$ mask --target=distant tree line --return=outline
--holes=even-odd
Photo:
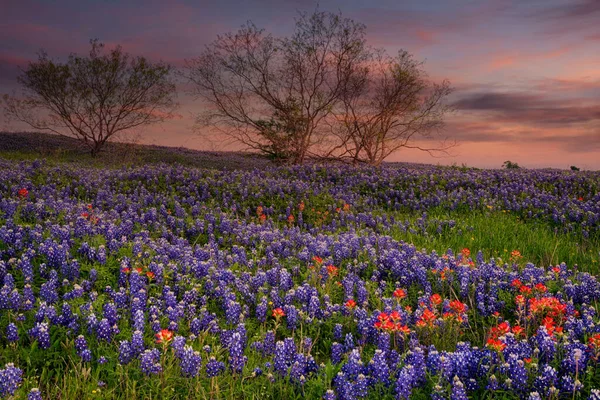
[[[444,117],[451,110],[445,101],[451,90],[449,82],[431,83],[420,62],[404,49],[394,56],[366,44],[366,26],[338,14],[316,11],[311,14],[300,14],[290,37],[276,37],[249,23],[236,32],[219,36],[197,57],[186,61],[185,67],[176,74],[170,65],[132,57],[118,47],[106,53],[98,40],[91,41],[91,52],[85,57],[72,54],[66,63],[53,62],[44,51],[17,77],[24,94],[4,95],[4,111],[8,117],[28,124],[33,128],[76,137],[88,146],[92,155],[96,155],[116,133],[173,119],[175,107],[175,76],[187,81],[188,93],[203,101],[202,110],[197,116],[196,127],[201,133],[229,138],[281,162],[300,164],[310,159],[331,160],[378,165],[389,156],[402,148],[413,148],[429,152],[445,152],[453,143],[443,140],[440,134]],[[419,146],[419,138],[435,145]]]

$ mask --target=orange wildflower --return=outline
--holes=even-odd
[[[170,330],[166,329],[164,329],[155,335],[157,344],[158,343],[167,343],[172,340],[173,334]]]

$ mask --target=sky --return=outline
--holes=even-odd
[[[450,165],[455,164],[487,168],[498,167],[507,159],[529,168],[551,167],[569,168],[572,164],[584,169],[600,170],[600,18],[600,0],[327,0],[318,2],[306,0],[253,0],[241,1],[141,0],[137,1],[93,0],[60,1],[56,0],[0,0],[0,95],[19,89],[15,80],[20,68],[37,59],[37,52],[43,48],[52,57],[63,61],[72,52],[85,55],[89,49],[89,39],[96,38],[110,47],[119,44],[129,53],[167,62],[177,67],[184,65],[184,60],[195,57],[219,34],[235,31],[249,20],[275,35],[291,34],[297,13],[318,10],[337,12],[366,25],[368,44],[394,53],[403,48],[425,63],[425,69],[433,81],[450,80],[454,90],[448,101],[456,110],[447,120],[442,135],[458,142],[449,155],[434,158],[416,150],[401,150],[388,160]],[[207,141],[193,132],[194,115],[203,106],[181,91],[177,98],[181,105],[178,118],[137,132],[142,143],[210,150],[228,150],[232,147],[217,141]],[[17,130],[21,127],[0,120],[0,129]]]

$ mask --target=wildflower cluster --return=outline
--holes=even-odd
[[[600,298],[598,278],[572,265],[533,265],[516,249],[505,263],[468,248],[438,254],[395,239],[394,232],[426,232],[425,224],[435,224],[436,231],[453,230],[453,220],[430,220],[424,211],[434,207],[483,211],[500,208],[587,236],[600,233],[600,195],[593,190],[600,178],[594,174],[563,177],[548,171],[483,171],[460,175],[451,170],[397,168],[365,169],[314,166],[225,172],[162,165],[108,170],[47,166],[25,162],[21,168],[0,160],[0,344],[9,363],[0,371],[0,397],[51,398],[39,390],[52,390],[44,371],[46,360],[79,368],[114,389],[116,372],[140,378],[139,397],[155,398],[165,394],[151,391],[170,385],[183,397],[226,398],[224,390],[255,385],[273,390],[270,396],[303,395],[334,399],[431,397],[437,399],[493,398],[497,392],[513,398],[598,398],[600,383],[600,323],[596,305]],[[415,224],[396,219],[395,209],[424,212]]]

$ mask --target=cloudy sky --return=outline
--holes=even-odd
[[[457,111],[447,121],[444,135],[457,140],[459,144],[448,157],[434,158],[416,151],[400,151],[391,160],[492,167],[498,167],[507,159],[528,167],[551,166],[565,168],[574,165],[589,169],[600,169],[600,22],[600,0],[384,0],[378,1],[326,0],[319,3],[320,10],[337,12],[366,24],[369,43],[393,53],[404,48],[425,62],[425,68],[433,80],[449,79],[455,89],[451,99]],[[43,47],[53,58],[64,59],[71,52],[84,53],[89,49],[89,38],[98,38],[108,45],[121,44],[127,52],[165,61],[180,67],[184,59],[194,57],[219,34],[233,31],[249,20],[277,35],[290,34],[297,11],[313,11],[318,3],[307,0],[251,0],[241,1],[141,0],[137,1],[93,0],[60,1],[56,0],[0,0],[0,94],[16,89],[15,79],[20,67],[36,59],[36,52]],[[179,94],[181,118],[147,130],[143,140],[147,143],[206,149],[224,149],[219,143],[208,143],[192,133],[193,114],[201,106],[183,94]],[[0,128],[18,129],[1,121]]]

